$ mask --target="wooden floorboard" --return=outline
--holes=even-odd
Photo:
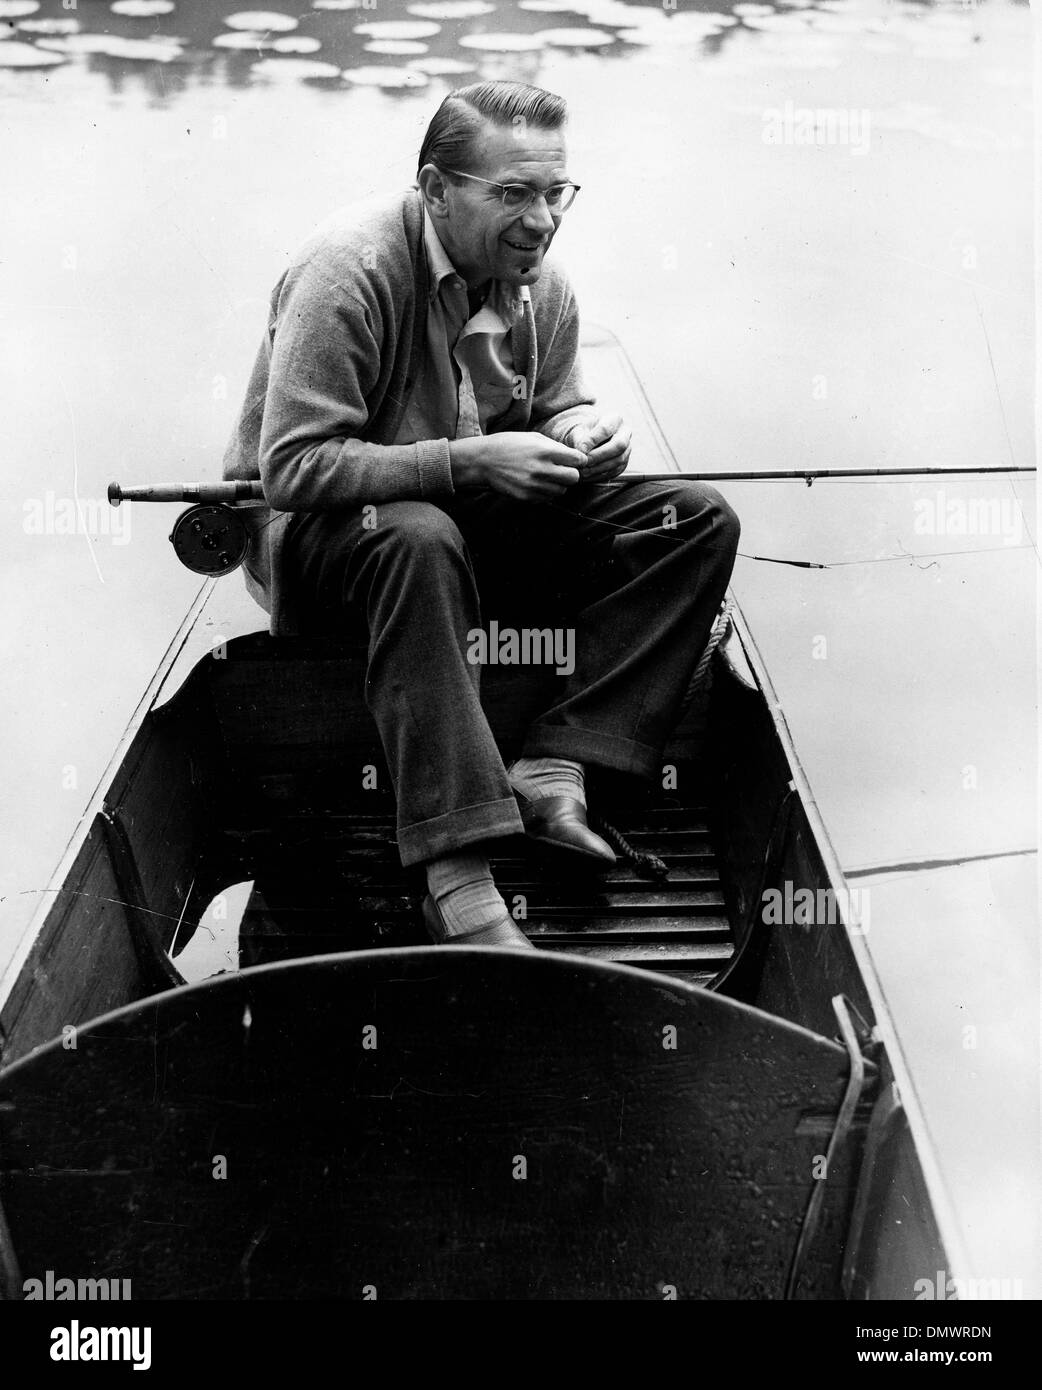
[[[649,877],[624,857],[603,874],[531,854],[523,840],[506,841],[491,862],[496,883],[523,930],[542,949],[635,966],[706,985],[729,963],[734,947],[706,812],[702,807],[640,807],[611,820],[636,849],[662,857],[669,870],[667,878]],[[272,832],[241,825],[228,831],[244,861],[256,864],[256,891],[239,929],[249,964],[294,955],[426,941],[419,912],[424,883],[416,870],[402,871],[397,855],[392,807],[386,802],[358,814],[315,809],[286,815]]]

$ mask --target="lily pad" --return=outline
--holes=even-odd
[[[291,58],[264,58],[251,66],[250,72],[258,77],[282,80],[340,79],[341,71],[335,64],[304,58]]]
[[[422,3],[410,4],[406,6],[408,13],[428,19],[439,20],[445,19],[449,20],[476,17],[491,13],[495,10],[496,6],[483,0],[431,0],[431,3]]]
[[[21,20],[17,24],[17,28],[27,33],[46,35],[62,35],[78,33],[81,23],[75,18],[41,18]]]
[[[813,21],[813,11],[803,10],[764,16],[747,16],[744,21],[747,27],[760,31],[787,34],[805,34]]]
[[[342,70],[342,78],[356,85],[390,88],[417,88],[427,86],[429,80],[426,74],[419,71],[403,68],[375,66],[362,66]]]
[[[318,52],[321,48],[321,41],[311,36],[300,36],[294,35],[271,40],[266,46],[278,53],[284,54],[303,55]]]
[[[551,46],[564,47],[601,47],[615,42],[614,35],[601,30],[574,28],[561,28],[540,31],[535,35]]]
[[[531,34],[500,32],[493,33],[468,34],[459,39],[460,46],[493,52],[534,51],[546,47],[543,39]]]
[[[176,8],[172,0],[115,0],[110,7],[113,13],[129,17],[152,17],[171,13]]]
[[[236,32],[216,36],[212,41],[213,46],[225,49],[255,51],[259,49],[267,49],[272,47],[274,40],[268,40],[265,34],[256,32]]]
[[[120,38],[116,36],[109,36],[109,46],[103,51],[110,57],[131,61],[152,61],[165,63],[175,61],[183,56],[184,50],[179,44]]]
[[[660,43],[674,45],[699,43],[706,38],[719,33],[725,28],[737,22],[733,17],[706,13],[684,13],[668,17],[662,16],[640,21],[632,27],[620,32],[617,37],[629,43],[649,45]],[[754,26],[760,23],[758,19],[750,17],[745,22]]]
[[[235,13],[224,18],[224,24],[230,29],[270,32],[288,32],[298,27],[298,21],[295,17],[275,12],[257,11]]]
[[[427,38],[438,34],[442,28],[439,24],[428,21],[379,21],[362,23],[353,27],[353,32],[375,39],[398,39],[402,40]]]
[[[184,52],[180,42],[170,38],[130,39],[108,34],[81,33],[64,36],[39,38],[36,48],[67,54],[98,54],[134,61],[149,61],[170,62],[182,57]]]
[[[365,51],[390,56],[403,56],[423,54],[428,51],[429,45],[415,40],[374,39],[364,45]]]
[[[10,41],[0,45],[0,68],[14,68],[23,69],[47,67],[57,65],[66,61],[62,55],[56,52],[45,52],[33,45],[16,41]]]
[[[460,75],[476,71],[475,65],[450,58],[431,56],[410,60],[407,67],[434,76],[443,75]]]
[[[65,36],[42,37],[37,41],[36,48],[67,54],[107,53],[112,37],[104,34],[82,33]]]
[[[317,10],[336,11],[343,11],[362,8],[362,0],[312,0],[312,8]]]
[[[641,6],[623,3],[623,0],[576,0],[583,14],[592,25],[606,25],[629,28],[666,21],[665,14]],[[524,8],[544,8],[544,0],[521,0]],[[545,7],[549,11],[551,1],[556,9],[568,8],[557,0],[545,0]]]
[[[0,18],[19,18],[33,14],[40,8],[39,0],[0,0]]]

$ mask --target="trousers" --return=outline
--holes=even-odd
[[[309,633],[367,632],[366,703],[376,723],[396,795],[398,849],[405,867],[488,840],[523,832],[503,762],[480,701],[481,645],[474,640],[490,614],[523,617],[528,627],[549,620],[558,637],[556,660],[571,640],[571,659],[557,666],[550,703],[529,726],[523,742],[523,756],[567,758],[584,764],[653,778],[729,582],[740,531],[737,516],[715,488],[696,482],[641,482],[638,477],[602,484],[577,484],[554,502],[521,502],[489,489],[461,491],[440,502],[398,501],[360,509],[295,514],[286,532],[283,582],[292,586]]]

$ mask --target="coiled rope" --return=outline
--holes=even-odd
[[[652,878],[665,879],[669,872],[668,865],[659,857],[651,853],[636,849],[620,830],[599,814],[589,813],[587,822],[593,830],[609,843],[614,850],[630,860],[637,872]]]
[[[725,599],[712,626],[706,646],[692,676],[681,706],[681,718],[686,714],[697,696],[707,690],[711,683],[711,662],[713,654],[730,629],[733,604],[730,599]]]

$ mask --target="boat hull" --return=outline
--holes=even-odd
[[[851,922],[765,929],[759,906],[766,887],[790,880],[815,891],[837,884],[837,872],[747,636],[728,644],[665,754],[664,784],[642,809],[631,788],[615,801],[623,822],[674,859],[669,882],[540,885],[517,846],[502,862],[532,898],[523,925],[543,948],[533,959],[423,948],[418,882],[394,877],[393,804],[376,732],[363,703],[364,652],[252,634],[221,643],[143,712],[90,808],[52,894],[0,996],[3,1182],[8,1273],[74,1267],[134,1280],[135,1298],[358,1296],[370,1284],[401,1297],[571,1297],[912,1298],[916,1279],[949,1268],[917,1137],[894,1093],[895,1073]],[[241,974],[184,987],[180,969],[208,908],[246,879],[253,889],[239,927]],[[532,673],[500,669],[482,690],[491,724],[507,756],[542,696]],[[849,1001],[863,1073],[845,1132],[833,1143],[854,1060],[837,1042],[837,997]],[[385,1050],[369,1057],[361,1039],[366,1025],[390,1031]],[[573,1269],[548,1233],[561,1231],[584,1252]],[[538,1184],[502,1166],[532,1156]],[[694,1050],[669,1052],[662,1040],[673,1026]],[[227,1182],[212,1171],[221,1155],[245,1182]],[[413,993],[410,1004],[384,1012],[388,992]]]

